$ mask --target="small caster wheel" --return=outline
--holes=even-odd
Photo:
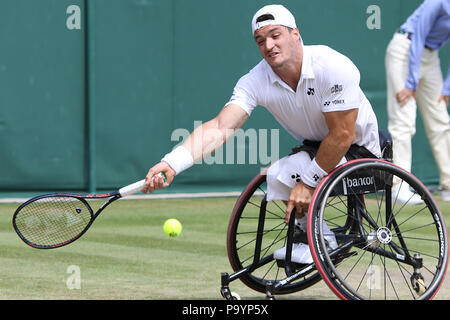
[[[221,295],[227,300],[241,300],[241,298],[237,293],[230,291],[228,287],[223,287],[221,290]]]
[[[270,281],[266,283],[266,300],[275,300],[275,297],[273,293],[274,289],[274,283]]]
[[[420,295],[424,294],[424,293],[426,290],[426,288],[423,277],[420,275],[414,275],[411,277],[411,281],[412,287],[417,294]]]
[[[233,292],[231,291],[230,293],[232,300],[241,300],[241,299],[240,295],[235,292]]]
[[[421,278],[417,279],[414,289],[419,295],[422,295],[425,291],[426,289],[423,278],[422,280]]]

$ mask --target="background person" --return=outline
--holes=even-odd
[[[450,202],[450,132],[449,115],[447,109],[450,92],[450,63],[445,82],[443,81],[438,51],[450,38],[450,0],[426,0],[414,12],[399,29],[394,35],[387,48],[385,61],[387,80],[387,96],[388,128],[393,140],[393,162],[407,171],[411,171],[412,161],[412,150],[411,141],[416,131],[416,111],[418,107],[422,117],[426,134],[439,171],[440,177],[441,199]],[[413,194],[409,189],[401,187],[396,182],[394,195],[398,193],[398,201],[418,204],[422,202],[419,195]]]

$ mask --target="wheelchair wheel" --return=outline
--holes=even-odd
[[[341,299],[433,299],[443,282],[448,262],[448,238],[446,226],[439,208],[432,195],[416,177],[389,162],[372,159],[358,159],[344,164],[324,178],[313,196],[308,213],[308,240],[311,252],[318,271],[331,290]],[[423,204],[411,205],[399,202],[396,193],[391,189],[394,178],[422,198]],[[330,236],[324,233],[324,222],[333,232],[338,245],[330,246]]]
[[[242,274],[239,279],[249,287],[256,291],[264,293],[269,282],[274,283],[287,277],[284,266],[273,258],[273,251],[286,245],[288,225],[284,223],[285,213],[285,204],[281,201],[272,201],[264,203],[266,192],[266,175],[258,174],[249,184],[237,200],[230,219],[227,235],[227,248],[230,264],[236,273],[250,266],[250,271]],[[275,294],[286,294],[302,290],[321,280],[320,276],[313,267],[310,272],[301,277],[278,288]],[[258,233],[258,228],[261,224],[260,214],[264,215],[263,223],[265,227],[261,230],[262,240],[259,245],[257,239]],[[263,213],[260,212],[263,205]]]

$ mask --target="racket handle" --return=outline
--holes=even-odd
[[[120,196],[123,197],[134,194],[140,191],[144,188],[146,180],[144,179],[129,185],[121,188],[119,191]],[[166,181],[166,177],[164,173],[163,174],[162,172],[158,174],[158,176],[162,176],[164,179],[164,181]]]
[[[123,197],[134,194],[138,192],[144,188],[146,180],[144,179],[129,185],[121,188],[119,191],[120,196]]]

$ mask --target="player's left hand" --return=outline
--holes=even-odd
[[[296,208],[296,217],[301,218],[308,210],[311,199],[315,189],[311,187],[306,185],[302,182],[300,182],[291,190],[288,203],[287,202],[285,222],[288,223],[290,218],[290,215],[294,207]]]

